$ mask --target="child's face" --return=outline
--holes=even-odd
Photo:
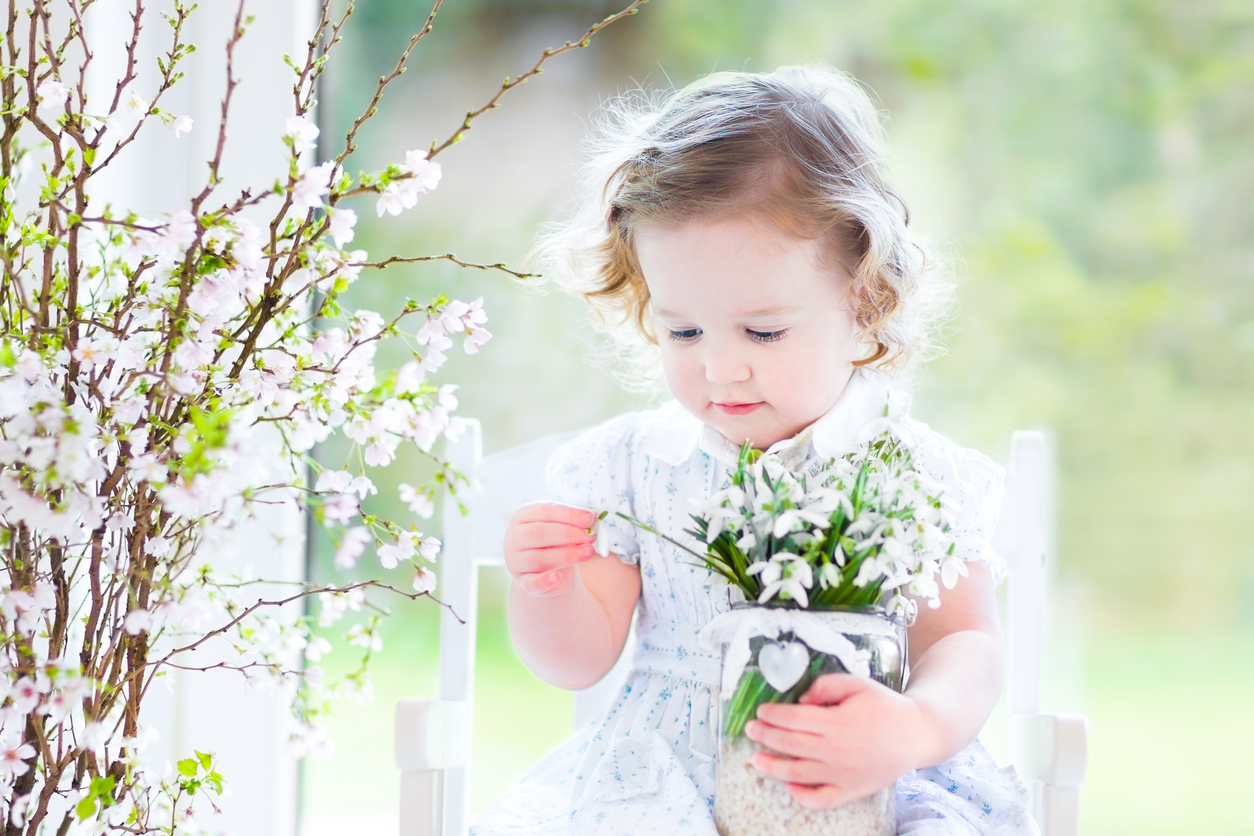
[[[696,220],[677,227],[644,226],[636,231],[636,251],[650,294],[665,377],[673,395],[691,413],[738,445],[746,439],[761,450],[804,429],[832,406],[850,378],[859,349],[855,316],[843,303],[850,275],[821,261],[821,242],[794,240],[763,219]]]

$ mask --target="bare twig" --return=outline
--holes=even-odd
[[[634,0],[627,7],[595,24],[577,41],[568,41],[561,47],[545,49],[531,69],[511,80],[507,78],[492,98],[480,108],[468,111],[462,125],[440,144],[433,144],[428,157],[433,158],[447,148],[458,142],[471,127],[474,120],[489,110],[499,107],[499,101],[506,93],[522,84],[543,71],[543,65],[554,56],[570,51],[588,46],[592,37],[603,28],[629,15],[635,14],[640,6],[648,0]]]
[[[395,264],[403,264],[427,262],[441,260],[448,261],[464,268],[472,268],[482,270],[498,270],[520,279],[535,278],[538,274],[519,272],[512,269],[502,262],[488,264],[463,261],[450,252],[439,255],[408,257],[395,256],[374,262],[353,262],[348,266],[378,269],[382,269]]]

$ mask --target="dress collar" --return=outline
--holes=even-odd
[[[908,412],[910,400],[906,393],[893,389],[884,375],[869,369],[857,369],[829,411],[793,437],[776,442],[767,451],[795,464],[804,461],[813,454],[825,460],[841,456],[856,448],[862,429],[876,419],[884,416],[886,406],[890,417],[899,418]],[[659,410],[659,421],[646,428],[641,442],[644,450],[672,466],[679,466],[698,450],[732,467],[736,467],[740,447],[684,410],[676,401],[670,401]]]

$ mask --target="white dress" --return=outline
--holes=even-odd
[[[609,514],[606,518],[612,550],[627,562],[640,564],[642,588],[638,609],[632,672],[606,716],[588,725],[540,761],[470,827],[471,836],[616,836],[623,834],[717,836],[713,818],[715,732],[712,687],[719,682],[720,658],[697,645],[700,627],[731,607],[727,584],[672,545]],[[556,498],[566,504],[598,510],[620,510],[671,536],[683,537],[693,506],[727,483],[737,447],[671,402],[656,410],[622,415],[579,436],[559,450],[549,463],[548,480]],[[876,372],[858,371],[830,411],[797,437],[776,444],[772,452],[825,460],[851,451],[863,427],[889,410],[908,434],[926,469],[945,486],[944,501],[953,517],[960,555],[987,563],[999,581],[1006,567],[989,545],[1001,500],[1002,470],[983,455],[960,447],[905,414],[910,400]],[[898,833],[928,836],[1036,836],[1037,827],[1028,812],[1029,793],[1012,768],[999,769],[978,741],[939,765],[902,776],[897,783]]]

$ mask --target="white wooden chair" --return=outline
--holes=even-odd
[[[505,526],[519,504],[548,497],[543,473],[550,454],[573,433],[546,438],[482,458],[480,425],[471,421],[466,432],[447,452],[451,463],[484,486],[481,494],[463,499],[471,513],[462,516],[454,502],[446,504],[440,596],[464,622],[445,609],[440,618],[440,700],[400,700],[396,717],[396,764],[402,771],[400,836],[465,836],[468,828],[470,763],[478,567],[503,563],[502,546]],[[1085,778],[1087,721],[1081,716],[1039,714],[1040,666],[1052,507],[1050,458],[1044,436],[1038,432],[1016,432],[1013,439],[1006,500],[994,542],[1011,565],[1008,594],[1008,747],[1012,764],[1033,786],[1035,811],[1043,836],[1078,836],[1079,788]],[[630,669],[630,652],[625,652],[613,670],[597,684],[575,694],[575,728],[602,713]]]

